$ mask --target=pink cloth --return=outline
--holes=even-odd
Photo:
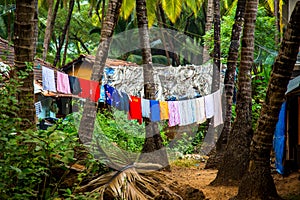
[[[57,72],[57,91],[63,93],[67,94],[71,94],[70,86],[69,81],[68,75],[60,72],[58,70]]]
[[[169,117],[169,121],[168,123],[170,127],[173,126],[175,126],[179,124],[180,122],[179,106],[178,101],[168,101]]]

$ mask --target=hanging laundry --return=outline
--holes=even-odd
[[[69,81],[71,92],[72,94],[77,95],[82,91],[81,88],[80,83],[77,77],[71,76],[69,76]]]
[[[190,110],[191,112],[190,111],[189,123],[191,124],[196,122],[196,100],[194,99],[190,99],[188,101],[188,105],[190,106]]]
[[[205,110],[206,118],[212,118],[214,115],[214,103],[213,94],[210,94],[204,97],[205,106]]]
[[[129,98],[127,94],[123,92],[121,92],[120,95],[120,110],[123,110],[125,112],[129,112]]]
[[[104,85],[101,85],[100,90],[100,97],[99,102],[105,102],[105,92]]]
[[[151,100],[142,98],[141,102],[142,110],[142,117],[150,118],[150,101]]]
[[[159,101],[155,100],[150,100],[150,119],[152,122],[156,122],[160,121],[160,110]]]
[[[57,91],[63,93],[67,94],[71,94],[69,79],[67,74],[57,71]]]
[[[112,88],[114,87],[107,85],[109,84],[105,84],[104,87],[105,90],[106,104],[111,105],[112,105],[112,95],[115,89],[116,88]]]
[[[190,100],[183,100],[178,102],[179,107],[180,121],[179,126],[184,126],[190,124],[191,119],[189,118],[191,118],[190,107],[189,103],[188,101]]]
[[[55,81],[54,70],[47,68],[43,66],[42,69],[42,78],[43,86],[43,90],[46,90],[56,92]]]
[[[160,119],[162,120],[169,119],[169,118],[168,102],[167,101],[161,101],[159,102],[160,106]]]
[[[121,99],[119,91],[116,89],[114,89],[114,90],[111,97],[112,97],[112,106],[119,110],[121,110]]]
[[[196,107],[196,121],[198,124],[202,123],[206,121],[205,110],[205,108],[204,97],[199,97],[201,98],[197,98],[195,99]]]
[[[80,83],[81,88],[81,92],[77,95],[80,97],[83,98],[89,98],[90,96],[90,81],[85,79],[79,78],[78,79]]]
[[[170,127],[178,125],[180,122],[179,108],[178,101],[168,101],[169,118],[169,120],[168,124]]]
[[[141,102],[141,98],[133,96],[130,96],[129,107],[129,115],[130,119],[137,119],[141,125],[142,122],[142,117]]]
[[[40,101],[39,101],[34,104],[35,106],[36,114],[37,118],[42,111],[42,105]]]
[[[214,127],[219,126],[217,125],[223,124],[223,120],[222,105],[222,100],[221,91],[219,90],[214,93],[213,92],[214,102]]]
[[[90,94],[89,99],[94,102],[98,102],[98,101],[100,97],[100,86],[98,81],[89,81],[90,87],[89,86]]]

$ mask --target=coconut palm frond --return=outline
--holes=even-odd
[[[92,193],[96,192],[100,195],[100,199],[103,199],[105,193],[109,194],[114,197],[117,198],[136,200],[145,200],[153,197],[159,194],[154,185],[158,185],[156,180],[147,176],[143,174],[139,174],[132,164],[130,167],[126,168],[126,167],[122,170],[107,173],[91,181],[87,184],[83,186],[75,192],[85,192],[88,188],[93,188]],[[143,192],[147,190],[147,193]]]
[[[274,0],[266,0],[266,2],[268,6],[269,7],[271,12],[274,13]]]
[[[161,1],[162,5],[163,9],[164,9],[165,13],[172,23],[175,23],[178,17],[179,17],[182,10],[182,0],[163,0]]]
[[[128,18],[132,13],[135,7],[135,0],[123,0],[123,2],[121,8],[121,14],[120,12],[121,17],[123,17],[126,21]]]
[[[127,196],[131,198],[128,199],[134,199],[132,200],[138,199],[136,200],[140,199],[143,200],[147,200],[147,197],[146,196],[150,197],[147,195],[134,185],[132,184],[128,184],[127,187]]]
[[[151,27],[152,27],[156,19],[156,14],[157,4],[157,0],[146,0],[147,13],[148,17],[148,26]]]

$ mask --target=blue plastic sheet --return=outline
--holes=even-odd
[[[284,173],[284,168],[283,163],[285,148],[285,139],[286,121],[286,102],[283,102],[279,115],[278,121],[276,125],[275,134],[274,132],[273,146],[275,153],[275,162],[276,170],[278,173],[283,175]]]

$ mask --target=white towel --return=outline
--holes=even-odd
[[[189,103],[189,100],[183,100],[178,102],[179,108],[180,121],[179,126],[184,126],[190,124],[191,113],[188,113],[192,111],[191,110]]]
[[[141,101],[142,113],[142,117],[150,118],[150,100],[142,98]]]
[[[222,104],[221,91],[219,90],[214,93],[213,92],[214,102],[214,127],[215,127],[223,123],[223,117],[222,108]]]
[[[43,86],[43,90],[46,90],[56,92],[55,81],[54,71],[51,69],[47,68],[43,66],[42,69],[42,76]]]
[[[196,118],[196,99],[191,99],[189,100],[188,101],[188,105],[190,106],[190,110],[191,112],[189,114],[189,119],[188,117],[189,121],[189,124],[195,123],[197,121]]]
[[[206,121],[205,108],[204,97],[199,97],[201,98],[197,98],[195,99],[196,107],[196,121],[198,124],[203,123]]]
[[[205,106],[205,110],[206,118],[212,118],[214,115],[214,103],[213,94],[210,94],[204,97]]]

